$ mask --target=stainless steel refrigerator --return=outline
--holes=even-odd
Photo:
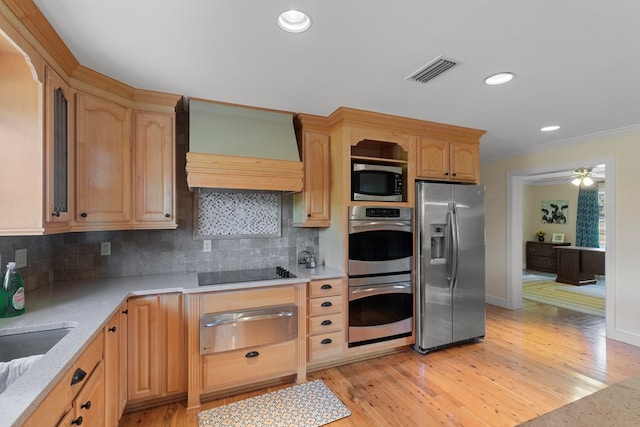
[[[413,349],[423,354],[441,347],[482,338],[485,334],[485,269],[484,186],[419,182],[416,185],[416,254],[417,258],[416,281],[416,342]]]

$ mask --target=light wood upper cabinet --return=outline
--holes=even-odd
[[[74,163],[74,126],[75,96],[71,89],[50,67],[46,67],[45,104],[45,161],[44,165],[45,193],[43,219],[44,217],[45,233],[53,233],[70,231],[73,213]]]
[[[104,348],[105,379],[104,383],[105,389],[105,426],[110,427],[117,427],[127,401],[127,304],[125,303],[119,307],[117,311],[107,323],[104,332],[105,343]]]
[[[187,361],[185,352],[186,334],[182,298],[182,294],[164,294],[130,299],[128,305],[128,402],[133,403],[166,397],[185,393],[187,385],[186,381]]]
[[[76,213],[74,230],[93,229],[121,229],[123,224],[131,221],[131,174],[132,170],[131,155],[131,111],[121,105],[90,95],[79,93],[77,97],[76,138]]]
[[[134,120],[134,164],[135,182],[134,203],[136,228],[144,228],[144,225],[160,224],[165,228],[175,228],[175,147],[175,114],[168,114],[152,112],[135,111],[133,116]]]
[[[302,227],[330,227],[330,143],[328,133],[314,131],[302,130],[302,135],[299,146],[304,167],[304,174],[303,191],[294,195],[294,225]]]
[[[479,143],[467,142],[449,141],[435,138],[421,137],[418,144],[417,159],[417,177],[445,181],[478,182],[479,178],[478,174],[479,166]]]

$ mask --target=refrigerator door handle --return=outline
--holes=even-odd
[[[447,213],[446,222],[446,244],[446,266],[447,284],[449,289],[451,290],[453,286],[454,282],[454,247],[453,240],[454,236],[453,231],[453,221],[454,221],[452,208],[452,204],[450,201],[449,208]]]
[[[451,220],[452,226],[451,230],[452,234],[452,270],[451,289],[455,288],[457,283],[457,279],[459,256],[459,225],[457,209],[455,202],[452,202],[450,206],[451,206]]]

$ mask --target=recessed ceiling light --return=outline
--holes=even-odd
[[[515,74],[510,72],[502,72],[491,75],[484,80],[485,84],[490,85],[500,85],[508,82],[512,80],[515,76]]]
[[[311,21],[309,17],[304,13],[300,11],[294,10],[288,10],[280,14],[277,21],[279,26],[285,31],[293,33],[300,33],[305,31],[309,29],[311,25]]]
[[[540,130],[544,132],[548,132],[557,130],[561,127],[557,125],[552,125],[550,126],[546,126],[541,128]]]

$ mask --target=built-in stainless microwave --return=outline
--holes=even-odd
[[[352,188],[352,200],[357,201],[403,201],[403,176],[402,167],[352,162],[351,184]]]

